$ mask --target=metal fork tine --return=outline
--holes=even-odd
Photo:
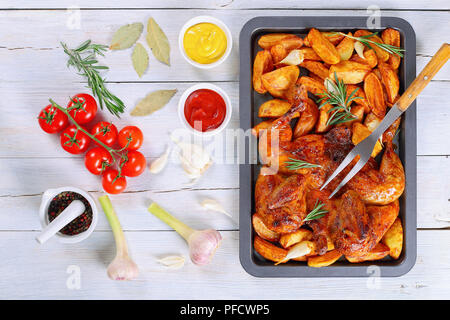
[[[360,158],[358,162],[340,183],[332,193],[329,197],[330,200],[347,182],[364,166],[367,161],[366,159]]]
[[[327,185],[330,182],[349,164],[358,154],[358,152],[355,152],[356,146],[354,149],[350,151],[350,152],[344,159],[338,167],[333,173],[322,186],[319,190],[323,190]]]

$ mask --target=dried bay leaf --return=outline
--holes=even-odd
[[[139,101],[135,108],[131,111],[130,115],[135,116],[144,116],[149,115],[165,106],[175,94],[177,92],[177,88],[172,90],[159,90],[149,93],[146,97]]]
[[[147,52],[143,45],[139,43],[137,43],[133,51],[132,56],[132,60],[133,66],[135,70],[139,76],[140,78],[144,74],[148,67],[149,59],[148,53]]]
[[[151,49],[154,56],[161,62],[166,64],[170,66],[170,61],[169,63],[170,55],[170,45],[167,37],[165,34],[153,18],[150,18],[148,22],[147,31],[148,32],[146,38],[148,44]]]
[[[143,30],[143,23],[134,23],[132,24],[128,24],[121,27],[114,33],[111,43],[110,48],[112,50],[120,50],[130,48],[139,38]]]

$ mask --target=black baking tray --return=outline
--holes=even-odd
[[[240,234],[239,244],[240,254],[240,260],[243,267],[249,274],[259,277],[363,277],[376,276],[387,277],[400,276],[407,273],[415,264],[417,247],[416,220],[416,108],[415,101],[404,114],[398,139],[398,153],[404,166],[406,179],[406,184],[404,193],[400,199],[400,216],[402,220],[404,231],[404,245],[402,253],[398,260],[387,259],[378,261],[352,264],[343,259],[328,267],[318,268],[309,267],[303,262],[291,262],[277,266],[261,257],[253,250],[253,242],[254,232],[252,227],[251,218],[254,208],[254,187],[260,166],[254,163],[256,158],[254,138],[250,137],[250,141],[246,141],[245,154],[240,163]],[[252,90],[252,64],[257,51],[262,50],[257,44],[258,38],[263,34],[284,32],[295,33],[303,38],[312,27],[323,31],[334,31],[353,32],[359,29],[366,29],[376,32],[389,27],[398,30],[401,35],[401,46],[406,50],[399,69],[400,92],[404,91],[414,79],[416,74],[416,43],[415,32],[409,23],[402,19],[394,17],[381,17],[379,28],[368,28],[368,17],[304,16],[267,16],[253,18],[246,23],[240,33],[240,91],[239,95],[240,111],[240,126],[246,132],[262,120],[257,115],[259,105],[272,97],[268,94],[262,95]]]

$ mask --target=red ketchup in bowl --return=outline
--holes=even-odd
[[[226,113],[226,105],[224,100],[221,95],[214,91],[209,89],[200,89],[191,93],[185,101],[184,112],[185,118],[192,128],[203,132],[212,130],[218,128],[224,121]]]

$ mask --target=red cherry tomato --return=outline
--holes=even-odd
[[[97,112],[97,104],[95,100],[91,95],[87,94],[78,94],[71,98],[71,101],[67,104],[67,109],[72,117],[79,124],[85,124],[93,120]]]
[[[119,133],[118,141],[121,148],[127,147],[126,148],[126,149],[131,150],[137,150],[142,146],[143,140],[143,134],[141,130],[137,127],[135,126],[127,126],[122,129]]]
[[[126,176],[130,177],[134,177],[138,176],[144,172],[146,167],[146,160],[143,154],[138,151],[133,150],[129,150],[126,154],[124,154],[121,160],[120,165],[122,166],[121,173]]]
[[[61,111],[54,107],[51,104],[42,109],[38,117],[39,124],[43,131],[50,134],[56,133],[60,131],[65,128],[68,124],[68,117]]]
[[[103,143],[108,146],[113,146],[117,139],[118,135],[118,131],[115,125],[111,123],[104,121],[103,121],[94,125],[90,133]],[[94,141],[98,146],[98,144],[94,139]]]
[[[102,147],[95,147],[88,151],[85,156],[85,166],[92,174],[96,175],[100,175],[104,171],[110,166],[112,165],[112,156],[107,150]]]
[[[84,152],[87,150],[91,140],[83,131],[77,129],[75,125],[70,125],[61,133],[60,140],[61,145],[63,149],[70,153],[75,154],[79,154]]]
[[[108,169],[103,173],[102,180],[102,184],[103,188],[107,193],[112,194],[118,194],[124,191],[127,185],[126,178],[123,176],[118,176],[118,171],[114,169]]]

